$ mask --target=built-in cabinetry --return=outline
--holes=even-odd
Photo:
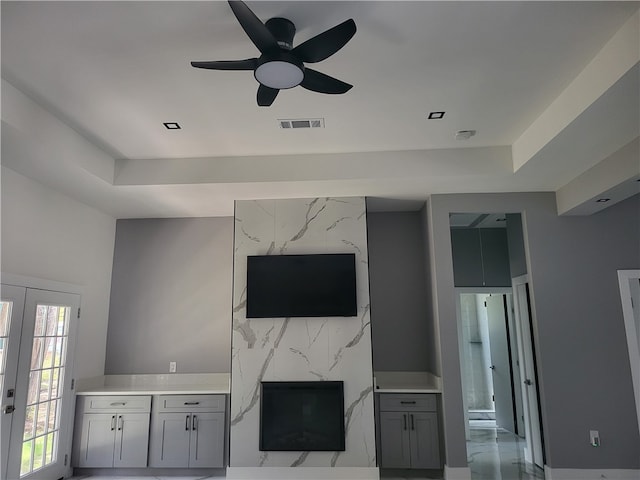
[[[381,468],[410,468],[437,469],[441,468],[441,460],[439,442],[437,394],[419,394],[381,393],[378,397],[379,419],[379,446],[380,458],[379,462]]]
[[[73,465],[79,468],[130,468],[134,467],[193,468],[222,468],[225,463],[225,424],[226,394],[106,395],[78,395],[74,440]]]
[[[509,261],[509,252],[507,238],[507,232],[505,228],[451,228],[451,235],[454,277],[454,283],[456,287],[511,287],[511,277]]]
[[[159,395],[154,397],[154,405],[152,419],[149,464],[152,467],[177,468],[212,468],[224,466],[225,399],[225,395]]]
[[[80,396],[78,400],[75,433],[75,452],[73,456],[75,466],[82,468],[114,468],[147,467],[147,461],[151,404],[151,396],[146,395],[138,396]]]

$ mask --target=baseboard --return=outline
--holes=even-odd
[[[227,467],[226,480],[340,480],[379,480],[379,468],[357,467]]]
[[[444,471],[444,480],[471,480],[471,472],[469,467],[449,467],[445,464]]]
[[[640,480],[640,470],[635,469],[575,469],[553,468],[545,465],[545,480],[601,480],[605,479],[610,480]]]

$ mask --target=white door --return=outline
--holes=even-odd
[[[520,362],[521,386],[522,391],[526,442],[525,455],[525,460],[538,466],[544,468],[541,422],[539,411],[537,377],[535,363],[535,354],[531,327],[530,304],[528,281],[524,275],[513,280],[514,299],[516,318],[516,324]]]
[[[79,295],[32,289],[26,289],[20,340],[15,344],[10,344],[9,349],[19,349],[15,390],[15,406],[9,434],[9,449],[6,475],[7,479],[55,479],[66,475],[69,470],[68,464],[71,445],[74,399],[72,391],[72,358],[80,299]]]
[[[620,291],[627,342],[630,363],[637,415],[638,427],[640,432],[640,270],[619,270],[618,273]]]
[[[515,434],[514,411],[514,401],[512,387],[512,379],[507,330],[506,300],[504,295],[492,295],[486,298],[487,314],[488,321],[491,365],[494,395],[496,422],[497,427],[503,428]]]
[[[26,289],[22,287],[0,285],[0,392],[2,396],[0,417],[0,479],[8,478],[7,473],[9,446],[12,423],[14,417],[16,380],[18,364],[20,337],[22,328],[23,312]]]

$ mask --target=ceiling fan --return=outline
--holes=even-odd
[[[328,94],[342,94],[351,89],[351,85],[312,69],[305,67],[304,63],[314,63],[322,61],[337,52],[352,38],[356,31],[355,21],[350,19],[312,38],[293,48],[293,38],[295,34],[295,25],[288,19],[276,17],[264,23],[254,14],[244,2],[237,0],[229,0],[229,5],[243,29],[261,53],[261,57],[242,60],[222,61],[191,61],[192,67],[217,70],[253,70],[255,79],[260,83],[257,93],[257,102],[259,106],[270,106],[273,102],[281,89],[292,88],[299,85],[308,90]]]

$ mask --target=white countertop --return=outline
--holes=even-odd
[[[172,394],[230,394],[230,375],[226,373],[216,373],[214,374],[172,374],[150,375],[108,375],[87,379],[77,380],[76,395],[149,395]]]
[[[384,372],[378,371],[374,373],[374,391],[377,393],[442,393],[441,378],[428,372]]]

